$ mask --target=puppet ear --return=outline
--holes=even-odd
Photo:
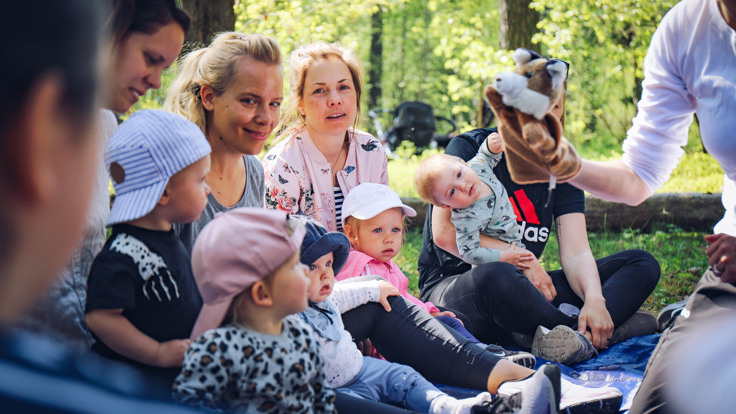
[[[564,82],[566,80],[568,64],[560,60],[554,59],[547,62],[546,69],[551,78],[552,82],[552,89],[555,90],[561,86]]]
[[[512,56],[513,59],[517,66],[517,68],[531,61],[542,57],[539,54],[529,49],[520,48],[516,49]]]

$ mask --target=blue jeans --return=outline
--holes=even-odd
[[[412,368],[408,366],[364,356],[362,368],[353,380],[336,390],[346,394],[367,399],[386,403],[423,412],[428,412],[432,400],[443,393]]]
[[[481,341],[474,337],[464,326],[459,319],[452,317],[448,315],[441,315],[436,317],[436,319],[455,330],[470,341],[474,343],[480,343]]]

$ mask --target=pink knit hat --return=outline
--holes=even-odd
[[[204,227],[198,236],[194,245],[192,255],[192,265],[195,279],[204,303],[191,334],[191,339],[195,339],[206,331],[220,326],[234,297],[272,273],[298,251],[305,233],[304,224],[290,219],[284,211],[259,208],[239,208],[218,215]]]

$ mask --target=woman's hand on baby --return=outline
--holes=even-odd
[[[157,358],[157,366],[166,368],[171,367],[181,367],[184,357],[184,355],[191,342],[189,339],[182,339],[178,340],[173,340],[159,343]]]
[[[499,133],[493,131],[487,138],[487,146],[490,152],[496,154],[502,152],[504,149],[504,145]]]
[[[523,270],[529,269],[530,265],[529,262],[535,260],[535,256],[529,251],[525,249],[518,247],[515,243],[511,243],[508,248],[500,252],[500,261],[509,263],[514,265]]]
[[[709,235],[705,237],[706,242],[710,243],[710,246],[706,249],[706,253],[710,267],[716,276],[719,276],[724,283],[732,283],[736,282],[736,237],[721,233],[719,234]]]
[[[389,282],[385,281],[379,281],[379,288],[380,294],[379,303],[382,304],[386,311],[389,312],[391,311],[391,307],[387,301],[388,296],[397,296],[400,294],[397,288]]]

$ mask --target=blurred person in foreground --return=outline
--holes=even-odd
[[[4,412],[179,412],[185,409],[147,398],[152,395],[147,380],[126,368],[89,356],[81,356],[69,351],[62,345],[14,330],[11,326],[26,314],[70,256],[82,233],[93,186],[96,157],[99,151],[98,96],[98,58],[102,33],[103,12],[99,3],[85,0],[40,0],[32,2],[13,2],[6,4],[0,18],[0,58],[3,63],[0,73],[6,82],[6,91],[0,103],[0,272],[0,410]]]

